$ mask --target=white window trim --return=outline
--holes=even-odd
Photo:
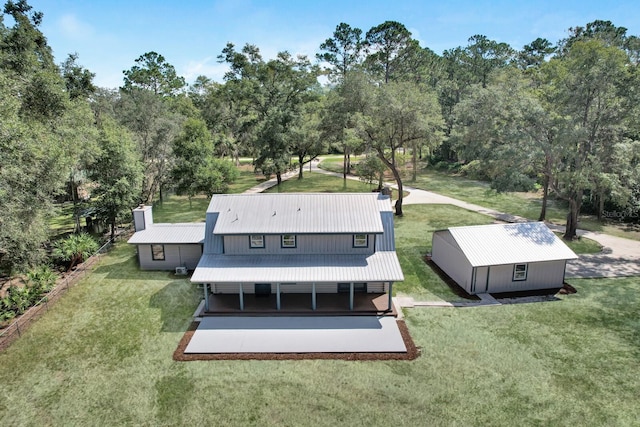
[[[284,248],[296,248],[297,246],[297,236],[294,234],[285,234],[281,236],[281,247]],[[289,244],[285,244],[285,239],[288,238],[292,238],[293,240],[293,245]]]
[[[524,263],[520,263],[522,264],[514,264],[513,274],[512,281],[525,281],[527,280],[528,270],[528,264]],[[518,267],[523,265],[524,269],[519,271]]]
[[[354,234],[353,237],[353,247],[356,248],[364,248],[368,247],[368,235],[363,233],[358,233],[360,234]],[[359,236],[364,236],[364,244],[359,244],[357,243],[358,237]]]
[[[261,248],[265,248],[265,236],[263,235],[250,235],[249,238],[250,248],[254,249]],[[261,244],[258,244],[254,243],[254,238],[260,238]]]

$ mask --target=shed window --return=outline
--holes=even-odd
[[[165,260],[165,256],[164,245],[156,244],[152,245],[151,244],[152,260],[164,261]]]
[[[250,248],[264,248],[265,246],[264,239],[264,235],[251,235],[250,238]]]
[[[281,244],[282,248],[296,248],[296,235],[290,234],[284,234],[286,235],[282,235]]]
[[[368,245],[368,235],[366,234],[355,234],[353,237],[353,247],[356,248],[367,247]]]
[[[515,265],[514,266],[513,277],[513,281],[524,281],[527,279],[527,275],[528,265],[526,264],[517,264]]]

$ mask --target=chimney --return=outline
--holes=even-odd
[[[141,205],[133,210],[134,229],[137,233],[137,231],[141,231],[146,229],[153,224],[152,206]]]

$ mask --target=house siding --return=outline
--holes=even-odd
[[[468,261],[458,246],[451,242],[448,238],[451,235],[446,231],[433,233],[432,257],[432,261],[438,265],[444,272],[469,293],[476,293],[471,290],[473,268]]]
[[[216,211],[213,213],[206,213],[205,239],[204,248],[204,253],[209,254],[222,254],[224,250],[223,241],[222,236],[214,235],[213,231],[219,215]]]
[[[376,241],[375,246],[375,251],[395,251],[395,240],[394,229],[393,212],[381,212],[380,214],[384,229],[384,233],[375,236]]]
[[[280,293],[312,293],[313,283],[280,283]],[[215,294],[237,294],[239,290],[239,284],[235,283],[216,283],[211,285],[211,292]],[[388,292],[388,283],[384,282],[367,282],[367,293],[383,293]],[[337,293],[337,283],[316,283],[315,288],[317,293],[325,293],[323,294]],[[243,293],[254,294],[254,283],[247,283],[243,285]],[[272,282],[272,293],[276,293],[276,284]]]
[[[199,261],[202,254],[202,246],[199,244],[185,244],[179,245],[169,244],[165,244],[164,247],[165,260],[152,260],[151,245],[137,245],[139,263],[141,268],[147,270],[173,270],[177,267],[184,266],[191,270],[195,269]]]
[[[227,255],[290,254],[372,254],[374,251],[375,240],[374,235],[369,235],[367,247],[359,248],[353,248],[353,234],[329,235],[296,235],[296,248],[282,248],[281,243],[281,235],[265,235],[265,248],[250,248],[249,239],[249,235],[244,235],[224,236],[224,253]]]

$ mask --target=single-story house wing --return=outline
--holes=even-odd
[[[195,269],[202,255],[205,233],[205,223],[153,223],[152,206],[142,206],[133,210],[135,233],[127,242],[136,246],[140,267],[145,270],[167,270],[184,269],[191,270]]]
[[[434,231],[432,242],[431,260],[469,294],[511,292],[530,290],[559,288],[563,286],[567,260],[576,259],[576,254],[542,222],[482,225],[478,226],[451,227],[445,230]]]

